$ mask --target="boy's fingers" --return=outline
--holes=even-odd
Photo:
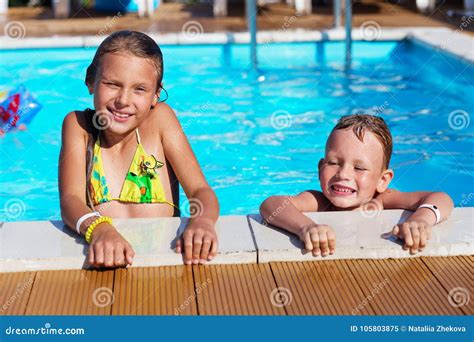
[[[329,230],[327,236],[328,236],[328,240],[329,250],[330,254],[333,254],[336,247],[336,238],[334,232],[331,230]]]
[[[329,251],[328,248],[327,231],[320,230],[319,233],[319,243],[322,255],[322,256],[326,256],[327,255]]]
[[[203,244],[201,249],[200,262],[201,263],[205,263],[208,259],[208,257],[212,242],[211,237],[206,235],[203,239]]]
[[[411,249],[411,253],[414,254],[419,251],[418,250],[420,239],[420,231],[418,226],[416,226],[411,228],[411,235],[413,242]]]
[[[427,237],[427,230],[424,228],[420,228],[420,236],[419,249],[420,251],[424,249],[426,245]]]
[[[313,243],[312,245],[310,234],[305,234],[304,239],[305,249],[308,251],[312,251],[313,249]]]
[[[312,249],[314,257],[315,256],[320,255],[319,237],[319,234],[316,232],[311,232],[310,235],[312,246],[313,244],[313,249]]]
[[[398,237],[398,236],[400,229],[398,225],[395,225],[392,230],[392,233],[393,235]]]
[[[192,259],[193,264],[198,264],[199,262],[199,258],[200,256],[203,243],[203,236],[199,234],[195,234],[193,240],[193,246]]]

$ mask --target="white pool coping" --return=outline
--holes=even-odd
[[[376,26],[376,33],[371,36],[371,41],[399,41],[405,39],[413,39],[445,52],[455,55],[467,61],[474,62],[474,38],[462,33],[462,29],[454,30],[443,27],[424,27],[380,28],[379,31]],[[0,36],[0,50],[12,50],[34,48],[68,48],[76,47],[95,48],[104,40],[105,36],[94,35],[84,36],[63,36],[11,38],[7,36]],[[202,33],[191,36],[183,32],[162,34],[156,33],[147,33],[161,45],[191,45],[214,44],[226,44],[230,43],[245,44],[251,40],[248,32],[232,32]],[[281,42],[304,42],[337,41],[345,40],[345,29],[311,30],[299,29],[289,30],[265,31],[259,31],[257,35],[257,41],[262,44]],[[358,41],[364,41],[364,32],[357,28],[352,31],[353,40]]]
[[[220,216],[216,226],[219,238],[219,253],[210,264],[260,263],[276,261],[300,261],[340,259],[364,259],[409,258],[423,256],[450,256],[474,254],[473,208],[456,208],[449,219],[433,228],[433,235],[424,251],[413,256],[403,249],[396,239],[384,239],[380,235],[387,232],[397,223],[405,218],[408,212],[400,210],[385,210],[377,215],[360,212],[348,212],[308,213],[316,222],[330,224],[335,231],[337,242],[336,254],[325,257],[314,257],[303,250],[303,246],[297,237],[282,230],[262,225],[260,215],[236,216]],[[83,238],[70,231],[61,221],[29,221],[25,222],[7,222],[0,225],[0,272],[11,272],[89,268],[86,258],[88,248]],[[132,245],[136,253],[133,267],[176,265],[183,265],[182,256],[174,251],[175,242],[187,223],[187,218],[154,218],[152,219],[138,219],[116,220],[115,224],[118,229]]]

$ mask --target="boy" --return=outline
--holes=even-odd
[[[331,132],[326,143],[325,157],[318,162],[319,178],[322,191],[308,190],[294,196],[271,196],[262,203],[260,212],[265,221],[295,234],[304,242],[305,248],[315,256],[333,254],[335,249],[335,236],[331,227],[311,220],[303,212],[350,210],[366,210],[375,205],[380,209],[404,209],[414,211],[407,221],[392,228],[392,234],[405,241],[403,248],[413,254],[423,250],[430,237],[432,226],[447,218],[453,209],[452,199],[446,194],[441,192],[401,192],[387,188],[394,175],[394,171],[388,168],[392,151],[392,139],[391,134],[384,120],[380,117],[368,115],[351,115],[342,117]]]

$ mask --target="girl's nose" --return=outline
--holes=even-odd
[[[115,100],[116,104],[117,107],[121,108],[126,107],[129,103],[129,92],[125,90],[121,90],[118,94]]]

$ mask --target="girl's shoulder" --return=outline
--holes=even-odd
[[[158,103],[151,111],[152,117],[154,122],[161,131],[167,131],[171,128],[175,128],[180,127],[179,121],[176,114],[172,108],[168,104],[164,103]]]
[[[88,135],[88,120],[87,115],[90,113],[86,110],[76,110],[68,113],[65,117],[63,121],[62,128],[63,138],[72,137],[76,137],[80,135],[86,138]]]

